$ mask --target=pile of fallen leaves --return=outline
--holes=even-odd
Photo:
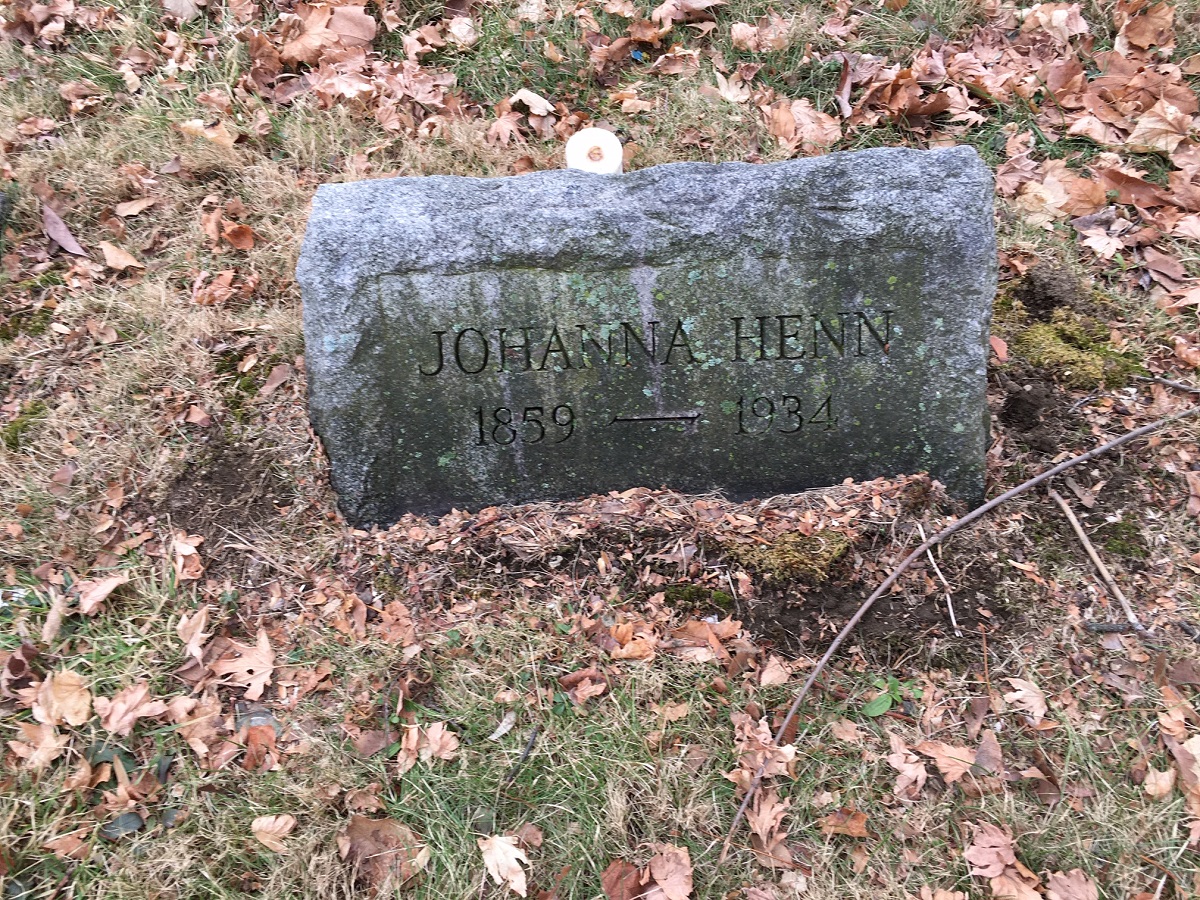
[[[771,11],[753,23],[729,23],[733,47],[756,61],[733,64],[704,40],[715,32],[721,0],[668,0],[646,15],[629,0],[580,0],[571,12],[590,62],[590,76],[627,115],[650,114],[662,106],[657,78],[694,78],[713,101],[753,107],[781,148],[790,153],[823,153],[886,122],[897,125],[916,143],[955,144],[1000,118],[1005,124],[1004,161],[997,174],[998,189],[1036,226],[1070,220],[1079,241],[1103,265],[1120,256],[1131,284],[1149,290],[1162,307],[1174,310],[1200,303],[1200,295],[1168,239],[1200,241],[1200,145],[1194,137],[1200,108],[1189,78],[1200,75],[1200,55],[1174,62],[1175,8],[1167,2],[1119,0],[1107,22],[1086,21],[1079,3],[1050,2],[1024,8],[996,0],[984,4],[985,21],[963,39],[933,35],[913,57],[900,60],[853,50],[866,11],[840,0],[806,45],[800,66],[841,66],[832,109],[819,109],[809,97],[786,97],[757,79],[772,54],[788,49],[797,36],[796,22]],[[479,22],[469,4],[448,4],[445,17],[406,32],[397,4],[367,5],[298,3],[272,18],[253,0],[237,0],[224,11],[192,0],[165,0],[163,27],[153,48],[129,47],[118,62],[129,92],[136,93],[150,75],[168,90],[200,56],[211,56],[225,40],[243,42],[252,63],[230,94],[215,88],[197,97],[211,114],[177,123],[181,132],[228,147],[270,133],[270,107],[311,97],[323,108],[338,103],[373,119],[386,132],[431,139],[456,120],[488,120],[485,141],[502,144],[534,138],[561,143],[596,114],[522,87],[485,109],[486,99],[464,97],[450,71],[427,60],[447,48],[467,54],[478,40]],[[69,0],[45,5],[16,0],[2,29],[8,37],[38,48],[62,49],[75,31],[117,29],[124,17],[111,7],[82,7]],[[72,81],[59,88],[73,118],[97,113],[107,91],[90,81]],[[540,0],[520,4],[510,27],[535,26],[558,15]],[[20,134],[33,143],[58,126],[54,120],[35,117],[19,124]],[[143,265],[119,246],[102,247],[108,266],[120,272]],[[1151,179],[1140,159],[1150,154],[1171,164],[1166,185]],[[177,26],[202,18],[217,31],[199,42]],[[401,31],[402,60],[379,50],[381,34]],[[47,233],[69,252],[82,254],[62,227],[48,217]],[[623,34],[606,34],[595,14],[602,8],[608,22],[628,21]],[[549,41],[541,51],[552,66],[564,58]],[[1112,49],[1096,50],[1098,33],[1112,35]],[[235,247],[254,238],[236,232],[224,235]],[[1071,164],[1087,150],[1085,166]],[[707,83],[705,60],[716,83]]]

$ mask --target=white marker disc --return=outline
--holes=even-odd
[[[617,174],[623,171],[623,158],[621,141],[611,132],[598,127],[588,127],[577,132],[568,140],[565,150],[566,167],[597,174]]]

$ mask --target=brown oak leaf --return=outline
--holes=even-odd
[[[249,645],[234,641],[230,642],[231,648],[239,654],[235,657],[222,657],[211,664],[212,671],[226,683],[246,688],[245,700],[259,700],[265,688],[270,682],[275,666],[275,654],[270,645],[266,630],[259,628],[256,645]]]
[[[336,839],[341,858],[354,866],[357,881],[367,887],[375,897],[390,896],[419,873],[429,862],[430,852],[416,833],[406,826],[391,819],[374,819],[353,814],[346,829]]]
[[[155,718],[169,711],[167,704],[160,700],[150,700],[150,683],[143,681],[120,690],[113,698],[96,697],[93,703],[96,712],[100,717],[101,725],[108,731],[122,737],[129,736],[137,720],[141,718]]]

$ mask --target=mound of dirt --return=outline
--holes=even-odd
[[[220,546],[230,542],[237,543],[278,517],[278,507],[289,505],[295,499],[292,489],[279,474],[278,460],[270,449],[227,441],[223,435],[217,437],[167,486],[161,507],[169,513],[173,527],[203,536],[207,540],[206,555],[216,563],[208,568],[211,575],[223,566],[231,566],[240,571],[243,552]]]
[[[1085,303],[1085,294],[1083,286],[1077,276],[1067,268],[1056,264],[1044,262],[1031,268],[1014,288],[1012,297],[1020,302],[1032,319],[1041,322],[1050,322],[1056,310],[1063,308],[1081,310]]]

